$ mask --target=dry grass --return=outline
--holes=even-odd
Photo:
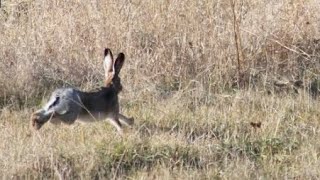
[[[233,10],[230,1],[193,1],[189,0],[181,1],[74,1],[2,0],[0,11],[0,105],[1,109],[0,116],[0,174],[7,178],[74,178],[91,179],[95,178],[172,179],[211,179],[215,178],[232,179],[236,178],[253,179],[263,178],[270,179],[320,179],[318,155],[320,147],[317,142],[320,134],[319,103],[310,97],[308,91],[310,83],[318,78],[320,66],[320,4],[315,0],[258,1],[246,0],[237,1]],[[104,122],[83,126],[57,127],[47,124],[38,132],[30,132],[29,127],[29,115],[49,95],[52,89],[63,86],[72,86],[87,90],[94,89],[102,85],[102,54],[105,47],[111,48],[114,52],[125,52],[127,59],[121,75],[125,89],[121,95],[121,106],[124,114],[134,116],[137,121],[134,128],[128,129],[124,138],[120,138],[112,127]],[[304,86],[296,94],[292,82],[302,80]],[[252,123],[262,122],[261,128],[251,127]]]

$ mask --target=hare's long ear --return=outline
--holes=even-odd
[[[115,68],[115,75],[117,76],[119,74],[122,67],[124,63],[125,57],[126,56],[122,53],[119,53],[119,54],[116,60],[115,61],[114,70]]]
[[[115,73],[114,66],[113,56],[111,50],[107,48],[106,48],[104,52],[104,60],[103,64],[105,73],[105,85],[108,86],[111,82],[113,78]]]

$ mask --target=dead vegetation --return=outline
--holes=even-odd
[[[138,0],[102,1],[76,1],[2,0],[0,11],[0,132],[2,139],[0,146],[0,175],[12,178],[121,178],[148,179],[221,178],[232,179],[236,177],[277,179],[286,178],[319,178],[318,146],[319,130],[319,104],[316,99],[319,94],[320,44],[320,5],[316,0],[254,1],[250,0],[210,1],[142,1]],[[121,75],[124,90],[120,97],[122,111],[138,120],[136,126],[128,131],[126,138],[120,139],[107,123],[98,123],[86,126],[65,127],[59,128],[48,125],[39,133],[29,132],[29,115],[56,87],[71,86],[90,91],[103,85],[103,70],[101,63],[105,46],[116,52],[125,52],[127,59]]]

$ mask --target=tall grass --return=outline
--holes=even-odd
[[[4,177],[45,178],[130,178],[138,179],[221,178],[231,179],[239,177],[250,178],[319,178],[318,145],[319,129],[318,114],[319,104],[307,94],[310,83],[318,78],[320,50],[320,5],[317,0],[254,1],[250,0],[210,1],[141,1],[137,0],[103,1],[76,1],[2,0],[0,11],[0,133],[2,137],[0,144],[1,157],[0,172]],[[127,136],[121,139],[107,123],[96,123],[91,125],[60,128],[47,124],[39,133],[29,131],[29,117],[31,112],[41,104],[55,87],[71,86],[90,91],[103,85],[102,55],[105,47],[111,48],[114,53],[125,52],[126,60],[121,76],[124,89],[121,95],[121,105],[123,113],[135,117],[137,123],[133,129],[128,129]],[[304,84],[297,95],[294,82],[301,80]],[[252,127],[250,123],[262,123],[261,128]]]

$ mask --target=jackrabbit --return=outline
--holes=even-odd
[[[118,93],[122,90],[122,85],[119,76],[120,71],[124,62],[125,57],[123,53],[120,53],[114,62],[112,53],[110,49],[105,49],[104,56],[104,60],[103,64],[105,73],[105,86],[96,91],[90,92],[85,92],[72,88],[66,88],[56,89],[52,94],[48,103],[41,109],[32,114],[31,119],[31,126],[37,130],[41,128],[43,124],[50,120],[51,123],[58,124],[62,122],[66,124],[73,124],[76,120],[84,122],[93,122],[99,120],[110,119],[110,123],[115,126],[119,133],[122,133],[122,123],[129,125],[133,125],[135,119],[126,117],[119,113]]]

